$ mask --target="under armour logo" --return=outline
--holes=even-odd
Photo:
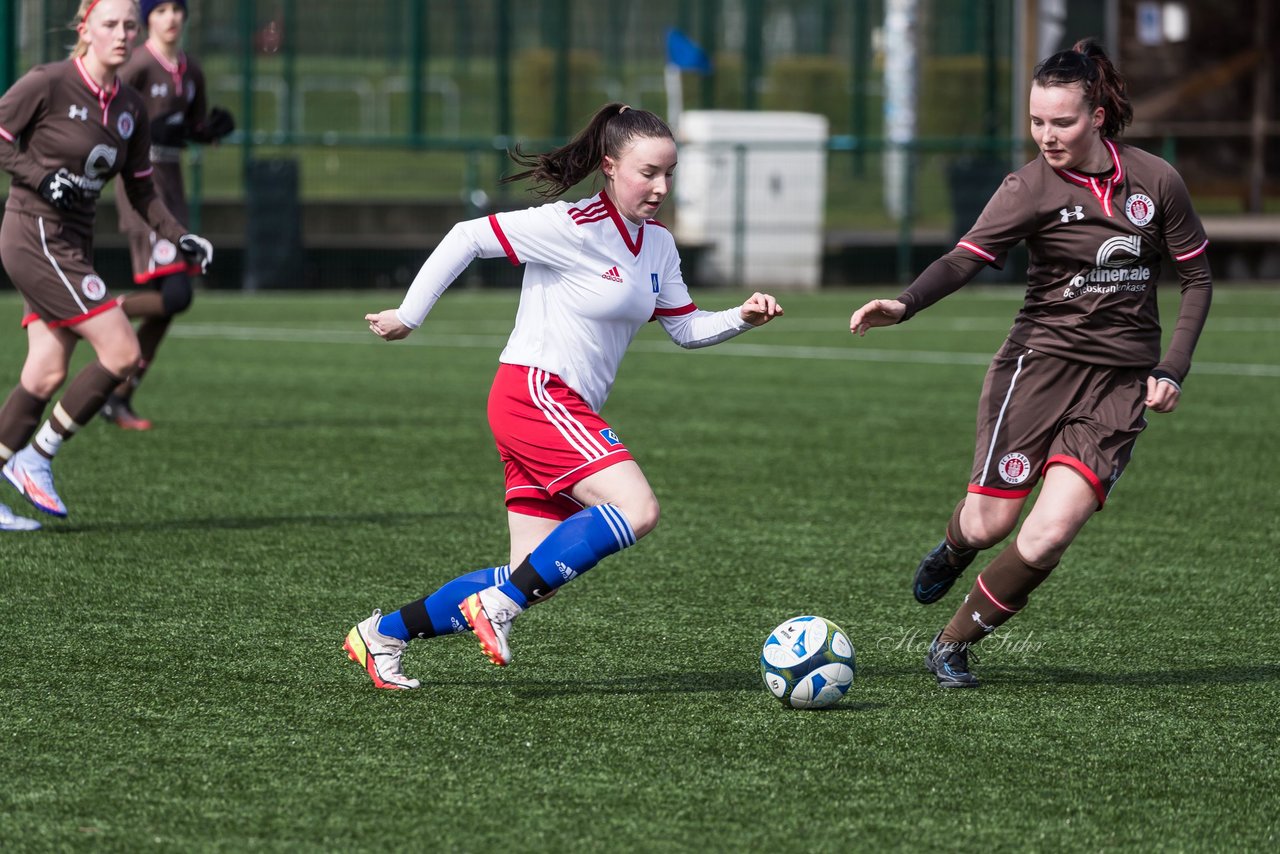
[[[150,88],[151,97],[158,98],[167,96],[168,92],[168,88],[166,83],[160,83],[158,84],[152,84]]]
[[[1061,222],[1068,223],[1073,219],[1078,220],[1084,220],[1083,210],[1081,205],[1076,205],[1073,210],[1065,207],[1060,210]]]
[[[87,121],[88,115],[88,111],[87,107],[73,105],[69,107],[68,118],[78,119],[82,121]]]

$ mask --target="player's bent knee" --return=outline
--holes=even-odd
[[[656,527],[660,516],[660,508],[656,498],[651,495],[649,499],[624,508],[622,508],[628,520],[637,539],[644,537]]]
[[[972,529],[966,527],[964,534],[966,542],[971,546],[981,549],[987,549],[1000,542],[1012,532],[1014,525],[995,520],[989,521],[985,520],[975,524]]]
[[[1055,567],[1060,561],[1070,544],[1070,540],[1062,540],[1029,534],[1024,531],[1019,534],[1017,541],[1018,553],[1026,563],[1034,567],[1049,568]]]
[[[989,500],[975,507],[967,507],[961,518],[964,539],[966,544],[981,549],[989,548],[1005,539],[1015,529],[1023,503],[1003,500]]]
[[[27,392],[38,398],[50,399],[65,382],[67,375],[67,370],[46,371],[33,374],[24,371],[20,383]]]
[[[1020,532],[1017,540],[1019,551],[1027,562],[1035,566],[1051,566],[1056,565],[1072,542],[1077,530],[1068,525],[1050,523],[1030,527],[1024,526]]]
[[[112,374],[121,378],[131,377],[137,370],[141,361],[141,353],[135,341],[132,347],[124,346],[119,347],[108,353],[99,353],[98,360],[102,367]]]

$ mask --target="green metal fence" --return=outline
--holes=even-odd
[[[685,109],[798,110],[826,115],[830,128],[825,220],[831,243],[893,243],[899,277],[910,272],[912,245],[949,233],[957,216],[966,162],[1007,169],[1029,154],[1023,127],[1011,127],[1014,65],[1018,0],[921,0],[917,137],[898,147],[908,155],[905,217],[890,214],[885,196],[884,59],[882,36],[887,0],[239,0],[190,0],[187,48],[205,68],[212,101],[232,109],[240,128],[225,144],[191,152],[186,166],[197,219],[243,202],[251,163],[260,159],[288,158],[297,162],[302,204],[432,203],[466,214],[520,200],[497,181],[507,166],[505,151],[517,141],[534,148],[565,138],[604,101],[619,100],[665,114],[669,105],[663,79],[668,28],[679,28],[712,58],[711,74],[681,74]],[[33,64],[65,57],[76,0],[0,0],[0,75],[10,80]],[[1107,1],[1083,0],[1070,6],[1075,32],[1102,32]],[[1174,148],[1157,140],[1152,147],[1168,155]]]
[[[667,28],[679,27],[708,52],[714,63],[711,75],[685,74],[685,108],[794,109],[821,112],[829,117],[837,148],[862,150],[879,132],[881,106],[878,61],[871,39],[884,14],[884,0],[519,0],[223,0],[215,3],[191,0],[187,48],[204,64],[214,100],[233,108],[243,132],[233,140],[246,160],[257,146],[308,146],[491,152],[517,139],[536,141],[564,138],[602,101],[616,99],[664,113],[667,106],[662,81]],[[937,91],[936,105],[922,105],[922,137],[1008,136],[1007,111],[1000,103],[1007,88],[1012,0],[939,4],[927,16],[923,61],[924,91]],[[14,9],[15,69],[63,57],[72,38],[65,25],[75,11],[75,0],[2,0]],[[205,184],[211,194],[235,193],[220,173]]]

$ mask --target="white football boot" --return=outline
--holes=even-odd
[[[459,607],[464,617],[470,625],[486,656],[497,666],[505,666],[510,663],[511,653],[508,640],[513,620],[524,610],[498,587],[489,587],[465,599]]]
[[[23,496],[37,508],[48,514],[60,517],[67,517],[67,508],[58,495],[54,486],[50,459],[40,454],[31,445],[27,445],[12,456],[3,468],[3,474]]]
[[[343,646],[349,657],[363,668],[378,688],[393,690],[419,689],[420,680],[406,677],[401,671],[401,658],[408,642],[380,633],[377,629],[381,619],[381,612],[375,609],[370,617],[352,627],[345,639]]]
[[[0,503],[0,531],[30,531],[39,530],[42,526],[38,521],[29,518],[18,516],[6,505]]]

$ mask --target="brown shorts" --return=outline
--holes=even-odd
[[[23,327],[36,320],[42,320],[50,327],[70,326],[117,306],[117,300],[109,294],[104,281],[94,270],[92,264],[92,239],[58,221],[6,209],[0,229],[0,259],[9,277],[25,300]]]
[[[1144,419],[1147,369],[1090,365],[1047,355],[1007,340],[994,358],[985,379],[977,416],[977,439],[969,492],[1004,498],[1025,498],[1050,465],[1069,465],[1093,486],[1100,508],[1129,461],[1137,438],[1147,425]]]
[[[173,243],[150,231],[142,232],[128,231],[134,282],[138,285],[154,283],[158,285],[160,279],[179,273],[195,276],[200,274],[200,265],[187,260]]]
[[[120,228],[129,238],[134,284],[146,284],[176,273],[200,274],[199,265],[187,261],[174,244],[156,234],[148,223],[133,209],[123,188],[119,187],[116,194]],[[180,223],[187,223],[189,211],[184,195],[181,164],[177,162],[153,162],[152,184],[167,208]]]

